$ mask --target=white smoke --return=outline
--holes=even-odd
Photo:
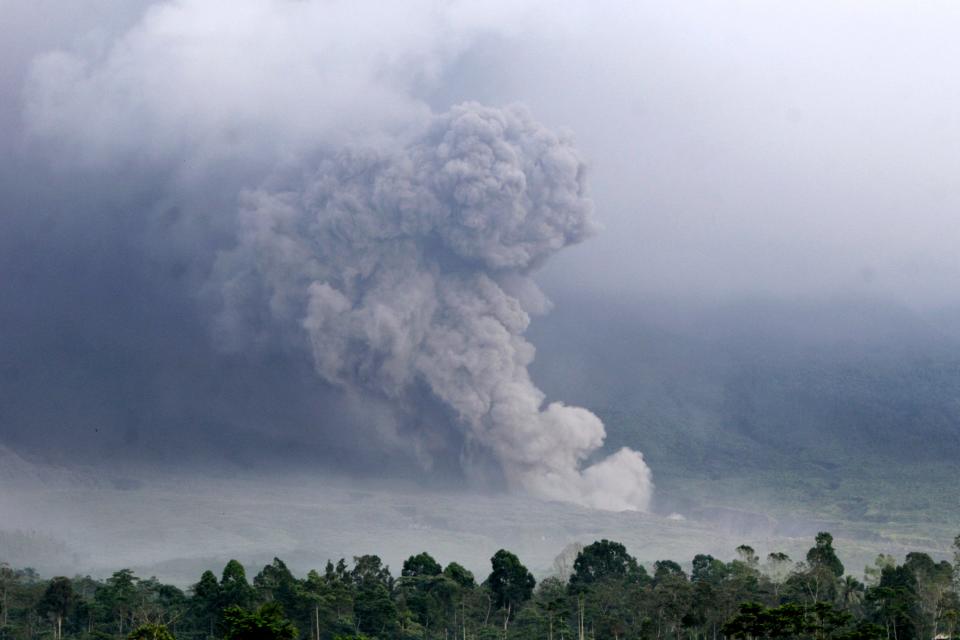
[[[524,299],[541,299],[528,274],[556,251],[587,238],[592,229],[592,205],[584,192],[584,165],[569,141],[536,124],[521,107],[498,110],[468,103],[434,118],[425,132],[397,152],[343,152],[307,177],[301,188],[278,192],[262,190],[247,194],[240,219],[239,246],[221,258],[218,271],[227,303],[220,321],[231,333],[261,325],[265,314],[284,325],[302,327],[311,346],[317,371],[326,381],[402,403],[419,384],[450,409],[469,439],[495,454],[510,483],[537,495],[610,510],[647,509],[651,491],[650,473],[640,453],[625,449],[581,471],[583,460],[602,445],[605,434],[601,421],[589,411],[555,402],[544,406],[545,396],[531,381],[528,371],[535,349],[522,337],[530,318],[520,299],[507,290],[525,289]]]

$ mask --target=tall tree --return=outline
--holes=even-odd
[[[9,614],[11,597],[11,593],[20,577],[6,562],[0,562],[0,627],[7,627],[9,623]]]
[[[376,636],[390,635],[398,625],[398,610],[390,592],[382,581],[368,581],[359,586],[355,597],[353,611],[356,630]]]
[[[916,582],[915,589],[919,611],[917,618],[917,637],[931,637],[936,636],[942,619],[948,604],[947,599],[947,593],[951,589],[953,580],[953,568],[948,561],[935,562],[927,553],[913,552],[907,554],[904,564],[912,573]]]
[[[573,571],[569,583],[571,591],[577,592],[596,582],[611,579],[641,580],[646,577],[646,572],[626,550],[623,544],[604,539],[585,546],[577,556],[573,566]]]
[[[191,587],[193,596],[190,602],[191,613],[201,629],[205,631],[209,637],[213,637],[215,628],[220,622],[220,615],[221,611],[220,604],[222,600],[219,583],[212,571],[206,570],[201,576],[200,580]]]
[[[296,579],[283,561],[275,557],[271,564],[265,565],[258,575],[254,579],[253,584],[260,597],[260,601],[276,601],[281,605],[287,616],[299,620],[305,617],[305,603],[302,597],[302,590],[300,582]]]
[[[555,634],[563,636],[565,624],[563,620],[563,613],[568,607],[566,586],[560,577],[550,577],[541,581],[536,590],[534,598],[535,602],[547,624],[547,640],[554,640]]]
[[[358,587],[375,583],[380,583],[389,590],[392,589],[392,584],[393,580],[388,566],[384,565],[380,557],[376,555],[369,554],[354,557],[354,566],[351,572],[352,579]]]
[[[763,569],[773,588],[775,600],[779,600],[780,592],[781,587],[789,575],[792,565],[791,559],[786,553],[780,552],[772,552],[768,554],[765,565]]]
[[[435,576],[442,573],[442,567],[431,555],[426,552],[411,556],[405,560],[402,567],[401,576],[406,577],[412,577]]]
[[[530,572],[520,561],[516,555],[504,549],[499,549],[491,559],[492,571],[486,582],[491,592],[494,604],[500,609],[505,609],[504,622],[504,629],[506,630],[512,613],[517,611],[521,605],[531,598],[535,584],[535,580]]]
[[[378,635],[391,632],[398,625],[398,611],[392,597],[394,582],[389,569],[377,555],[363,555],[354,557],[354,566],[351,572],[351,577],[355,586],[355,593],[353,605],[353,616],[357,631]]]
[[[95,598],[102,609],[111,615],[116,626],[117,633],[124,635],[132,623],[133,612],[136,601],[136,586],[139,580],[130,569],[123,569],[113,573],[111,577],[106,580],[106,584],[96,592]]]
[[[237,560],[232,559],[224,566],[219,587],[220,601],[218,606],[222,609],[235,606],[248,609],[253,604],[255,592],[247,580],[245,569]]]
[[[658,635],[663,634],[671,634],[679,640],[682,633],[682,628],[685,616],[691,605],[693,591],[682,569],[676,562],[668,560],[663,560],[655,562],[654,588],[651,599],[658,631]]]
[[[736,552],[739,560],[752,568],[757,568],[759,564],[759,559],[753,547],[745,544],[736,547]]]
[[[827,532],[821,532],[816,535],[815,546],[810,549],[807,554],[806,559],[811,568],[821,568],[826,569],[836,577],[838,578],[842,576],[844,572],[844,566],[837,556],[833,547],[833,538],[831,534]]]
[[[54,640],[62,640],[63,634],[63,622],[76,602],[71,581],[65,577],[55,577],[48,584],[38,606],[38,612],[51,618],[54,624]]]
[[[653,581],[657,583],[669,578],[673,577],[686,580],[687,576],[681,567],[677,562],[670,560],[659,560],[654,563],[654,574]]]
[[[882,569],[879,584],[867,591],[867,598],[874,607],[877,619],[884,627],[887,637],[897,640],[916,640],[917,618],[919,614],[919,605],[916,590],[916,579],[909,567],[905,566],[895,566]]]
[[[296,640],[299,634],[295,625],[284,617],[281,606],[276,601],[265,604],[252,613],[238,606],[231,606],[224,610],[224,640]]]

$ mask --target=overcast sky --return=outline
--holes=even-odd
[[[329,2],[281,0],[181,0],[175,2],[0,0],[0,345],[4,358],[0,440],[19,446],[49,446],[48,434],[84,434],[77,445],[100,455],[131,446],[155,456],[186,430],[214,448],[224,430],[234,433],[228,454],[245,463],[264,447],[292,457],[317,436],[314,422],[353,411],[343,398],[313,379],[307,354],[290,352],[282,339],[266,354],[224,353],[212,328],[211,274],[218,256],[236,243],[240,195],[347,147],[390,149],[402,146],[435,114],[466,100],[497,106],[520,102],[549,129],[568,130],[588,167],[587,184],[602,231],[551,258],[536,277],[551,291],[600,289],[622,296],[656,293],[686,298],[873,296],[925,309],[957,304],[960,141],[960,7],[950,2],[481,2]],[[373,440],[390,450],[402,435],[376,425],[376,408],[364,407],[363,428],[319,431],[330,461]],[[263,424],[284,424],[282,439],[264,431]]]
[[[245,127],[252,154],[255,136],[328,140],[339,127],[376,132],[428,105],[438,110],[463,99],[500,105],[521,100],[547,125],[570,127],[591,166],[591,189],[607,232],[558,260],[547,276],[589,286],[711,294],[769,292],[784,294],[858,290],[926,304],[956,300],[951,285],[960,273],[953,220],[960,196],[953,179],[960,167],[960,81],[953,66],[960,53],[960,11],[954,3],[847,2],[535,3],[417,2],[398,10],[389,3],[179,2],[164,16],[137,23],[147,3],[98,1],[74,3],[4,1],[2,87],[6,146],[27,127],[85,157],[152,145],[159,156],[175,145],[223,144],[230,127]],[[36,58],[55,48],[75,53],[90,74],[87,88],[62,86],[77,80],[54,62]],[[33,69],[33,111],[22,121],[24,78]],[[84,94],[97,84],[104,93]]]
[[[475,46],[451,68],[437,92],[442,99],[474,97],[489,101],[522,100],[549,123],[570,126],[593,166],[592,187],[607,234],[563,257],[556,273],[597,286],[723,296],[732,293],[815,294],[856,291],[922,304],[953,303],[959,266],[955,219],[960,197],[955,178],[960,165],[960,80],[952,68],[960,50],[960,9],[953,3],[850,2],[700,2],[671,4],[655,3],[592,4],[590,10],[569,9],[515,37],[491,38]]]

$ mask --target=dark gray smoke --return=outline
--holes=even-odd
[[[501,110],[466,103],[432,119],[425,132],[397,152],[348,151],[326,161],[297,188],[281,191],[263,189],[246,193],[239,219],[238,246],[218,260],[216,282],[225,302],[218,324],[234,349],[254,344],[275,330],[300,335],[311,347],[318,375],[354,393],[370,393],[394,403],[416,421],[418,391],[424,389],[450,411],[451,418],[464,429],[467,441],[493,453],[510,483],[538,495],[606,509],[647,509],[651,490],[650,473],[640,454],[626,449],[581,471],[581,462],[604,443],[604,428],[599,419],[587,410],[545,400],[527,372],[535,350],[523,337],[533,311],[542,310],[547,302],[528,274],[556,251],[586,238],[592,230],[592,205],[585,195],[583,163],[569,141],[538,125],[521,107]],[[417,442],[424,463],[431,463],[430,442]]]

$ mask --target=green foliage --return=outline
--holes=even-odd
[[[674,561],[670,560],[660,560],[655,562],[654,567],[654,582],[659,583],[669,579],[674,578],[685,580],[686,576],[680,565]]]
[[[474,588],[476,584],[474,576],[472,573],[456,562],[451,562],[444,568],[443,572],[444,576],[453,581],[463,588]]]
[[[289,616],[302,617],[302,611],[305,601],[301,592],[302,586],[289,570],[284,562],[278,558],[274,558],[272,563],[265,566],[254,579],[253,584],[257,592],[259,601],[276,601]]]
[[[729,572],[727,567],[722,561],[715,559],[712,555],[699,554],[693,557],[691,579],[694,582],[718,583],[724,579]]]
[[[247,580],[245,569],[238,561],[231,559],[224,567],[219,587],[219,598],[218,607],[223,610],[232,607],[249,608],[255,599],[255,592]]]
[[[130,569],[121,569],[108,578],[105,587],[96,591],[95,598],[95,608],[109,616],[115,628],[115,632],[123,636],[133,626],[132,615],[136,600],[138,579]]]
[[[212,635],[214,628],[220,624],[221,618],[221,609],[220,604],[222,600],[220,585],[212,571],[207,570],[201,576],[200,580],[191,587],[193,595],[190,601],[190,614],[197,627],[204,630],[207,635]]]
[[[838,575],[832,536],[820,533],[805,562],[794,564],[784,553],[770,553],[762,565],[754,549],[742,544],[728,561],[698,553],[689,564],[667,559],[655,561],[651,578],[621,544],[604,539],[580,549],[570,581],[548,576],[538,583],[514,554],[502,549],[491,558],[491,576],[480,586],[463,566],[452,562],[444,569],[426,552],[409,557],[396,580],[377,555],[356,556],[352,566],[342,559],[300,578],[277,557],[249,582],[239,562],[228,562],[219,581],[213,572],[205,571],[187,594],[154,578],[141,579],[125,568],[103,581],[87,577],[43,579],[34,572],[0,566],[0,640],[174,640],[359,640],[574,640],[578,638],[656,640],[929,640],[938,636],[958,640],[960,605],[955,578],[960,551],[954,564],[920,552],[908,553],[901,563],[884,555],[865,584],[851,575]],[[245,598],[249,606],[222,603]]]
[[[491,559],[492,571],[486,582],[493,596],[495,607],[515,610],[532,596],[535,580],[532,575],[514,554],[504,549],[500,549]]]
[[[819,532],[816,537],[815,546],[809,550],[806,557],[809,565],[815,569],[825,569],[831,572],[834,576],[839,577],[843,575],[844,571],[844,566],[837,556],[833,547],[833,539],[832,535],[826,532]]]
[[[417,555],[412,556],[405,561],[402,568],[401,576],[408,577],[435,576],[442,573],[441,565],[431,556],[427,552],[423,552]]]
[[[127,636],[127,640],[176,640],[165,625],[147,623],[141,625],[135,629]]]
[[[62,618],[67,615],[74,604],[75,598],[71,581],[65,577],[55,577],[49,583],[40,601],[37,606],[38,612],[42,615],[47,615]]]
[[[633,580],[646,580],[646,572],[626,550],[623,544],[604,539],[584,547],[577,556],[574,562],[574,570],[570,580],[570,588],[572,592],[578,592],[584,590],[595,582],[614,579]]]
[[[263,605],[255,611],[249,611],[233,604],[223,611],[224,627],[224,640],[295,640],[299,635],[297,628],[292,623],[284,617],[282,607],[277,603],[271,602]]]
[[[739,613],[722,626],[723,633],[729,637],[745,639],[754,638],[797,638],[811,636],[818,639],[847,640],[879,640],[885,637],[884,628],[863,620],[855,622],[850,614],[836,609],[833,605],[826,603],[817,603],[813,608],[807,608],[794,603],[788,603],[770,609],[754,601],[740,604]]]
[[[379,584],[390,590],[393,580],[390,573],[389,567],[385,566],[379,556],[367,554],[362,556],[354,557],[354,567],[351,573],[351,576],[355,584],[360,587]]]
[[[381,582],[369,582],[360,585],[355,597],[354,606],[354,616],[358,630],[377,635],[392,632],[397,625],[398,610],[386,585]]]

